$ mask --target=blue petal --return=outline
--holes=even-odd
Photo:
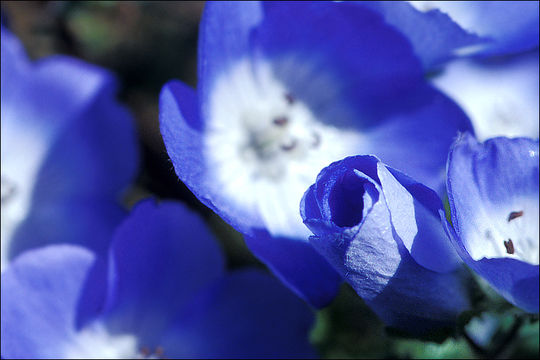
[[[252,252],[262,261],[292,290],[299,296],[315,307],[320,308],[328,305],[338,293],[342,281],[341,277],[330,265],[308,242],[293,238],[273,237],[265,230],[258,230],[251,236],[246,236],[245,241]]]
[[[437,91],[433,91],[431,96],[424,106],[416,108],[413,112],[404,112],[387,119],[378,126],[373,128],[368,135],[370,153],[376,155],[381,161],[390,166],[401,171],[432,189],[433,189],[442,197],[445,191],[444,184],[445,159],[452,143],[459,131],[472,131],[472,126],[468,118],[458,106],[445,96]]]
[[[456,269],[461,262],[451,242],[445,232],[439,217],[439,212],[444,211],[442,203],[438,196],[430,189],[397,171],[378,163],[378,176],[390,214],[393,228],[411,255],[418,264],[430,270],[437,272],[448,272]]]
[[[1,97],[2,101],[2,113],[4,110],[4,106],[10,102],[10,96],[16,96],[16,93],[20,87],[20,83],[24,81],[29,72],[30,64],[29,60],[22,45],[14,35],[2,25],[1,28],[1,79],[0,77],[2,93]]]
[[[523,138],[496,138],[488,140],[483,144],[479,144],[472,136],[466,134],[457,140],[449,154],[447,182],[449,199],[455,231],[448,229],[449,234],[453,236],[457,248],[464,261],[474,270],[488,281],[507,300],[529,312],[538,312],[538,291],[539,265],[525,260],[522,255],[513,257],[514,251],[504,250],[503,244],[507,239],[510,225],[520,221],[522,225],[517,236],[531,236],[531,244],[521,243],[515,238],[515,254],[525,250],[525,257],[538,253],[538,210],[539,168],[538,161],[539,145],[538,140]],[[520,218],[513,220],[508,217],[512,211],[523,211]],[[529,202],[531,207],[523,209]]]
[[[46,244],[61,242],[70,242],[82,244],[98,251],[104,250],[114,227],[123,214],[118,204],[120,192],[134,176],[137,156],[135,134],[131,117],[114,99],[115,88],[113,76],[104,70],[72,58],[56,56],[43,59],[33,64],[27,64],[27,60],[14,38],[3,30],[2,36],[8,38],[5,46],[16,49],[7,51],[2,60],[2,69],[18,68],[17,63],[26,64],[20,76],[11,75],[2,80],[2,180],[12,180],[15,185],[15,197],[28,196],[28,209],[23,223],[13,233],[15,238],[6,240],[17,242],[9,252],[11,258],[26,249]],[[65,213],[76,218],[67,226],[60,226],[59,222],[65,223]]]
[[[63,347],[67,347],[76,338],[76,320],[79,301],[88,273],[94,261],[94,255],[83,248],[66,245],[48,247],[27,252],[15,260],[2,276],[1,323],[2,335],[1,350],[2,358],[60,358],[64,356]]]
[[[362,6],[342,3],[312,2],[308,4],[288,2],[264,2],[264,19],[253,33],[253,43],[258,55],[272,60],[275,73],[279,80],[286,84],[293,94],[309,105],[310,109],[318,113],[324,112],[324,108],[335,106],[324,101],[327,96],[317,88],[313,89],[313,79],[323,73],[336,82],[339,90],[339,103],[351,104],[357,116],[353,118],[357,126],[364,127],[375,124],[382,116],[416,106],[423,101],[420,95],[426,92],[422,87],[424,80],[421,66],[406,38],[384,22],[380,15]],[[339,119],[320,119],[335,124]],[[295,66],[287,66],[292,61]]]
[[[253,28],[261,21],[262,11],[260,1],[248,1],[240,3],[230,2],[218,2],[207,2],[200,25],[199,56],[198,71],[199,79],[200,103],[206,103],[209,92],[213,87],[214,82],[223,72],[229,69],[237,61],[243,58],[248,58],[252,57],[251,50],[250,35]],[[207,115],[203,106],[202,112],[203,118]]]
[[[264,262],[300,296],[318,308],[328,304],[338,291],[341,279],[329,265],[311,247],[308,243],[300,239],[272,238],[263,228],[263,224],[259,216],[232,204],[223,197],[218,183],[209,176],[203,152],[204,147],[195,93],[192,89],[177,81],[171,81],[162,90],[160,102],[160,121],[161,131],[168,153],[172,160],[178,176],[202,202],[213,210],[234,227],[246,235],[246,241],[253,252]],[[284,258],[283,253],[292,254]],[[314,277],[314,272],[321,278]]]
[[[255,270],[236,271],[220,280],[198,295],[175,321],[175,326],[171,327],[162,345],[166,356],[180,358],[312,358],[316,355],[308,340],[308,334],[313,323],[313,314],[303,302],[297,298],[272,277]]]
[[[40,202],[35,205],[25,219],[18,227],[12,236],[8,257],[12,259],[27,250],[51,244],[66,243],[81,245],[92,250],[101,255],[106,255],[115,227],[126,214],[122,208],[111,201],[89,197],[83,197],[53,202]]]
[[[422,13],[413,8],[408,2],[398,2],[392,3],[384,1],[374,1],[372,2],[358,2],[363,6],[369,7],[383,15],[387,23],[399,29],[408,39],[413,45],[416,55],[421,59],[423,66],[426,71],[431,70],[456,56],[456,50],[468,46],[476,45],[486,41],[486,40],[465,31],[447,15],[437,10]]]
[[[223,255],[216,241],[202,220],[179,203],[171,202],[162,202],[156,205],[151,199],[139,204],[133,209],[131,215],[120,226],[115,234],[110,255],[110,277],[108,307],[110,312],[109,325],[112,330],[120,332],[125,331],[137,334],[145,346],[153,346],[163,329],[194,294],[222,275],[224,270],[224,260]]]
[[[254,43],[261,47],[263,54],[274,62],[276,76],[286,84],[293,94],[307,103],[321,121],[337,126],[349,126],[365,134],[366,144],[360,144],[357,153],[375,154],[390,166],[400,169],[440,193],[444,193],[444,164],[448,150],[458,131],[473,131],[468,118],[458,106],[438,91],[425,84],[422,69],[409,44],[403,36],[383,21],[380,16],[360,4],[316,3],[308,5],[265,3],[265,16],[261,24],[254,32]],[[324,73],[336,83],[332,86],[339,88],[336,98],[331,98],[312,83]],[[335,107],[348,109],[355,114],[349,117],[338,116],[333,112]],[[292,66],[282,59],[293,62],[296,66]]]
[[[442,73],[432,79],[435,86],[456,101],[470,118],[473,124],[477,138],[482,141],[495,136],[506,136],[511,137],[524,136],[538,139],[539,133],[539,54],[538,49],[531,52],[489,62],[467,59],[451,62]]]
[[[461,25],[464,29],[493,40],[485,46],[473,50],[474,54],[485,56],[501,55],[526,51],[538,46],[539,40],[539,6],[538,1],[446,1],[435,4],[440,10],[450,15],[454,21]]]
[[[163,87],[160,97],[160,128],[168,154],[171,158],[177,175],[202,202],[221,216],[224,220],[243,233],[252,233],[252,227],[259,227],[263,226],[259,216],[248,212],[243,209],[234,206],[221,195],[220,185],[208,175],[204,153],[203,124],[199,114],[196,94],[193,89],[178,81],[171,81]]]
[[[376,173],[378,159],[368,156],[356,156],[334,163],[322,171],[315,184],[310,187],[301,205],[303,215],[312,214],[315,218],[304,218],[304,221],[316,235],[309,239],[313,245],[335,268],[386,324],[415,333],[423,333],[437,327],[452,325],[461,311],[465,310],[469,305],[466,294],[464,273],[457,271],[443,274],[428,270],[416,262],[404,246],[393,227],[387,202],[396,200],[393,196],[386,199],[387,194],[391,195],[393,190],[380,187],[388,184],[387,178],[382,182]],[[421,198],[424,203],[428,198],[425,192],[420,190],[412,184],[406,184],[416,193],[427,197]],[[351,202],[362,203],[364,206],[349,207]],[[317,206],[319,211],[307,207]],[[435,208],[432,203],[428,208]]]

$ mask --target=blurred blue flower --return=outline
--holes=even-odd
[[[321,167],[351,154],[376,154],[387,163],[404,171],[436,189],[443,189],[444,162],[450,145],[458,130],[470,129],[470,122],[456,105],[425,82],[422,67],[406,39],[376,13],[359,4],[313,2],[300,4],[269,2],[232,3],[208,2],[203,15],[199,46],[199,82],[197,92],[177,81],[171,81],[163,88],[160,101],[160,120],[163,139],[178,176],[198,198],[244,235],[249,248],[298,294],[315,306],[325,306],[336,295],[341,278],[308,243],[309,232],[302,223],[298,211],[298,205],[305,190],[314,180]]]
[[[373,156],[353,156],[334,163],[322,170],[315,183],[307,190],[301,203],[301,213],[305,223],[315,235],[310,238],[310,242],[334,267],[387,325],[416,333],[424,333],[438,327],[452,326],[460,313],[469,307],[466,273],[441,224],[444,213],[441,201],[435,192],[398,171],[386,166]]]
[[[539,54],[537,50],[516,56],[482,61],[467,59],[458,60],[448,64],[443,72],[432,79],[433,84],[456,101],[471,119],[477,138],[482,141],[492,137],[500,136],[515,137],[520,136],[534,138],[539,138],[539,124],[538,120],[540,116],[539,105]]]
[[[132,118],[114,99],[115,91],[114,80],[111,74],[102,69],[65,56],[53,56],[34,62],[29,61],[19,40],[2,26],[1,35],[1,219],[2,268],[16,255],[27,249],[60,241],[83,244],[97,251],[105,251],[113,230],[124,214],[119,204],[120,191],[126,187],[135,174],[137,162],[136,140]]]
[[[315,353],[308,341],[308,332],[313,322],[313,314],[305,304],[275,279],[257,270],[238,270],[226,274],[223,256],[214,238],[201,220],[178,203],[145,201],[136,206],[131,214],[117,229],[109,253],[109,267],[84,248],[72,245],[54,245],[24,253],[2,274],[1,341],[1,358],[227,358],[260,357],[314,357]]]
[[[529,312],[539,312],[539,141],[526,138],[492,138],[481,144],[469,134],[464,134],[454,144],[449,154],[447,176],[447,187],[452,216],[453,229],[447,225],[447,230],[463,260],[498,292],[510,302]]]

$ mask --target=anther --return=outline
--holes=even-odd
[[[147,357],[150,356],[151,353],[149,348],[147,347],[142,347],[140,350],[140,352],[143,357]]]
[[[293,97],[290,93],[286,93],[285,96],[285,98],[288,104],[290,105],[294,104],[296,100],[295,97]]]
[[[288,144],[281,144],[280,148],[285,151],[290,151],[294,149],[297,145],[297,141],[298,140],[294,139]]]
[[[287,124],[289,121],[288,117],[284,116],[281,116],[273,119],[273,124],[281,127],[287,125]]]
[[[507,221],[510,222],[510,221],[522,216],[523,215],[523,211],[514,211],[509,214]]]
[[[504,241],[504,245],[508,254],[514,254],[515,251],[513,243],[511,239],[508,239],[508,241]]]

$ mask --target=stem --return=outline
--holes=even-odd
[[[524,319],[522,316],[516,317],[516,319],[511,329],[502,340],[497,347],[496,347],[489,353],[491,359],[499,358],[502,353],[514,339],[520,328],[523,323]]]

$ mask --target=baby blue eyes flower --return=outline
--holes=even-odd
[[[456,141],[448,156],[447,185],[454,229],[448,227],[448,231],[455,243],[458,251],[465,262],[511,303],[529,312],[538,312],[539,306],[539,141],[526,138],[494,138],[479,144],[470,134],[465,134]]]
[[[113,230],[124,214],[119,205],[120,193],[132,179],[136,170],[137,156],[134,130],[131,117],[115,100],[115,89],[113,76],[104,70],[69,57],[56,56],[30,62],[17,38],[2,26],[1,35],[1,193],[1,237],[2,269],[15,256],[27,249],[61,241],[83,244],[97,251],[105,251]]]
[[[433,191],[399,172],[386,166],[373,156],[353,156],[334,163],[322,170],[315,183],[309,188],[301,202],[301,213],[305,223],[315,235],[310,238],[311,243],[334,267],[387,325],[416,333],[423,333],[441,326],[452,326],[460,313],[468,308],[466,281],[459,259],[445,233],[440,219],[445,217],[441,201]]]
[[[313,321],[313,314],[304,303],[272,277],[255,270],[239,270],[226,273],[222,252],[202,221],[179,204],[165,201],[158,205],[149,200],[138,205],[116,231],[109,253],[109,264],[99,260],[89,250],[73,245],[54,245],[26,252],[16,259],[2,275],[2,306],[1,310],[2,358],[185,358],[314,357],[315,353],[306,338]]]
[[[309,234],[298,213],[298,205],[305,190],[314,180],[321,168],[348,155],[374,153],[390,165],[403,170],[434,188],[441,188],[447,151],[457,131],[470,129],[470,123],[458,107],[425,82],[422,67],[407,40],[379,15],[361,4],[327,3],[234,3],[208,2],[203,16],[199,46],[199,82],[197,92],[177,81],[172,81],[163,88],[160,101],[160,125],[165,145],[179,177],[199,199],[245,235],[248,246],[263,261],[292,289],[315,306],[325,306],[337,292],[340,278],[329,265],[307,242]]]

